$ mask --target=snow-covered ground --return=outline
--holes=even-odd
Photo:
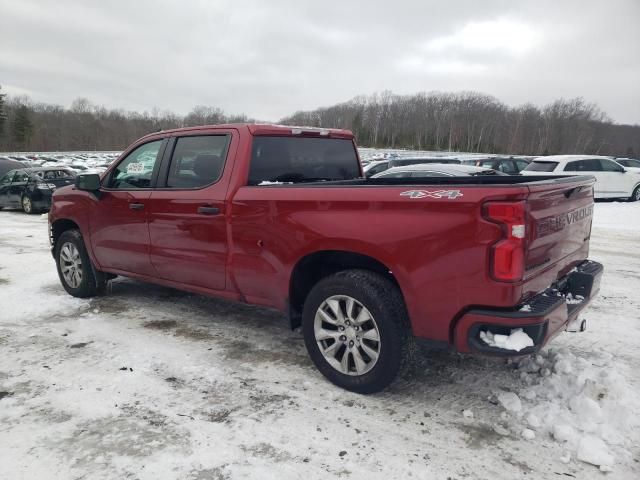
[[[289,331],[283,317],[277,313],[123,279],[114,280],[110,294],[86,302],[68,296],[60,286],[48,247],[46,218],[8,211],[0,211],[0,479],[225,479],[408,478],[443,479],[590,478],[640,479],[640,203],[598,203],[595,210],[591,257],[606,264],[600,295],[583,316],[589,320],[587,332],[561,335],[542,353],[517,365],[498,360],[424,350],[415,372],[381,395],[361,396],[343,391],[326,382],[307,359],[300,333]]]

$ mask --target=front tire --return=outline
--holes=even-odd
[[[381,275],[365,270],[346,270],[324,278],[313,287],[305,302],[302,321],[305,344],[310,357],[320,372],[334,384],[350,391],[363,394],[376,393],[391,384],[401,371],[410,365],[413,342],[403,298],[397,286]]]
[[[629,199],[630,202],[640,201],[640,185],[634,189],[634,190],[630,198]]]
[[[35,213],[35,209],[33,208],[33,204],[31,198],[27,195],[23,195],[21,201],[22,208],[23,212],[27,214],[31,214]]]
[[[55,246],[55,257],[58,274],[61,282],[66,291],[73,296],[81,298],[91,297],[103,292],[106,285],[106,279],[105,275],[94,267],[87,253],[82,236],[79,230],[73,229],[62,233],[58,239]]]

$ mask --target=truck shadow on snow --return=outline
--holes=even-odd
[[[275,363],[303,369],[303,374],[311,380],[325,381],[312,364],[307,354],[300,331],[291,331],[284,315],[275,310],[193,294],[133,280],[119,278],[111,282],[106,295],[92,299],[89,310],[122,318],[126,321],[134,321],[147,330],[170,335],[183,341],[210,344],[222,350],[224,361],[256,364]],[[485,403],[491,388],[513,385],[513,370],[504,360],[465,355],[446,350],[437,351],[417,345],[412,369],[380,396],[418,397],[434,402],[460,402],[461,408],[474,399]],[[438,387],[447,385],[447,392],[455,391],[459,399],[443,398]]]

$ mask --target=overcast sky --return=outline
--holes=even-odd
[[[357,95],[391,90],[397,93],[472,90],[490,94],[511,105],[532,102],[540,105],[557,98],[581,96],[598,104],[618,123],[640,123],[640,0],[466,0],[458,1],[394,0],[376,1],[240,0],[180,1],[104,0],[91,2],[66,0],[0,0],[0,84],[4,93],[29,95],[33,100],[68,105],[80,95],[104,106],[142,111],[157,108],[183,114],[198,104],[222,107],[227,113],[244,113],[255,118],[274,121],[297,110],[307,110],[348,100]]]

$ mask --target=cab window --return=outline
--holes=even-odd
[[[108,181],[107,188],[125,190],[129,189],[150,188],[152,175],[157,164],[162,140],[157,140],[145,144],[138,147],[130,153],[118,165],[112,173]]]

